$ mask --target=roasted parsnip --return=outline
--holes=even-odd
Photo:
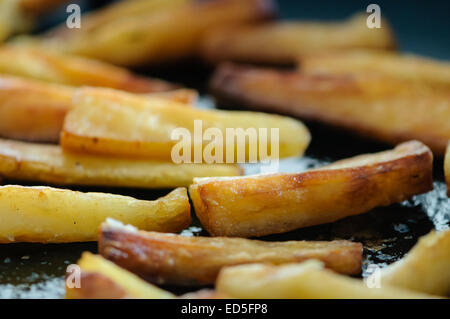
[[[450,88],[450,63],[445,61],[441,61],[409,54],[400,54],[386,51],[364,50],[349,50],[351,51],[330,52],[306,55],[300,58],[300,70],[305,73],[329,75],[332,74],[380,74],[397,79],[409,81],[432,87],[449,90]]]
[[[241,170],[237,165],[227,164],[175,164],[171,162],[163,162],[87,155],[63,152],[60,146],[29,143],[0,139],[0,175],[10,180],[40,182],[56,185],[89,185],[113,187],[166,188],[172,188],[191,185],[194,177],[223,176],[235,176],[241,174]]]
[[[382,270],[381,275],[381,285],[393,286],[414,291],[435,295],[446,296],[450,295],[450,230],[443,230],[445,231],[433,232],[419,239],[419,241],[406,256],[393,264]]]
[[[79,89],[74,98],[74,108],[66,116],[60,142],[64,149],[90,153],[169,160],[174,158],[172,152],[181,152],[177,147],[186,144],[189,148],[182,155],[192,162],[195,154],[194,144],[200,149],[216,149],[216,161],[233,162],[240,152],[247,158],[249,154],[260,159],[274,158],[274,152],[278,152],[279,157],[296,156],[303,153],[309,143],[310,137],[308,130],[301,122],[282,116],[251,112],[238,112],[187,108],[175,102],[154,98],[146,98],[114,90],[89,88]],[[235,131],[229,139],[230,128],[254,131],[253,138],[250,133],[245,141],[236,139]],[[207,140],[203,138],[203,132],[210,128],[215,132],[214,138]],[[177,128],[183,131],[182,140],[173,139],[173,134]],[[256,150],[265,146],[268,150],[267,154]],[[184,143],[189,137],[193,137],[190,142]],[[265,130],[266,134],[264,138],[260,132]],[[273,148],[270,147],[278,141],[278,145]],[[278,131],[277,135],[273,135],[271,131]],[[192,149],[191,155],[186,155]]]
[[[190,224],[190,205],[185,188],[178,188],[167,195],[154,201],[139,200],[125,196],[100,193],[84,193],[68,190],[45,187],[28,187],[8,185],[0,187],[0,243],[25,242],[58,243],[69,242],[96,241],[100,224],[109,217],[134,225],[142,229],[166,232],[179,232]]]
[[[423,143],[412,141],[400,145],[389,151],[359,156],[338,162],[322,168],[294,174],[281,173],[277,174],[222,178],[205,178],[195,179],[189,190],[196,214],[205,229],[213,236],[253,237],[290,231],[298,228],[336,221],[345,217],[364,213],[378,206],[384,206],[403,201],[414,195],[426,192],[432,189],[432,153]]]
[[[370,288],[361,280],[352,278],[337,274],[329,270],[324,269],[320,262],[311,259],[300,264],[273,265],[261,264],[242,265],[223,268],[220,273],[216,285],[217,290],[234,298],[251,299],[409,299],[438,298],[438,297],[393,287],[384,286],[380,288]]]
[[[203,1],[158,0],[152,5],[146,5],[135,2],[136,6],[147,6],[141,10],[132,9],[133,3],[128,4],[128,13],[124,14],[119,10],[111,8],[106,12],[93,13],[89,15],[87,28],[66,30],[59,29],[48,34],[44,39],[38,40],[37,46],[50,47],[54,50],[93,57],[120,65],[136,65],[144,63],[157,63],[193,55],[199,50],[201,40],[205,32],[224,25],[231,25],[255,22],[274,16],[274,5],[272,0],[225,0]]]
[[[26,47],[7,45],[0,46],[0,73],[67,85],[78,86],[84,85],[89,86],[93,86],[108,87],[136,93],[147,93],[174,90],[176,86],[165,81],[138,76],[125,69],[102,62],[91,59],[56,53],[52,53],[48,50]]]
[[[22,0],[2,0],[0,3],[0,42],[2,42],[12,35],[16,33],[27,31],[32,28],[33,22],[33,16],[26,12],[21,8],[21,4]]]
[[[71,299],[122,299],[126,298],[141,299],[167,299],[176,298],[173,294],[150,284],[144,281],[135,275],[119,267],[98,255],[94,255],[88,252],[84,252],[82,258],[77,262],[82,272],[78,288],[76,280],[72,283],[69,277],[68,279],[70,287],[66,284],[66,298]]]
[[[64,85],[45,82],[22,78],[0,75],[0,119],[0,136],[10,138],[43,142],[57,142],[59,138],[65,116],[72,107],[72,98],[76,88]],[[160,98],[182,103],[186,106],[195,103],[197,94],[194,90],[180,89],[172,91],[151,93],[146,96]]]
[[[295,63],[299,55],[337,49],[365,48],[378,49],[392,49],[395,45],[393,34],[387,22],[383,20],[381,29],[369,29],[366,24],[367,17],[363,14],[358,14],[345,21],[339,22],[276,22],[265,24],[236,26],[214,29],[206,35],[202,45],[202,55],[211,62],[228,61],[232,60],[236,61],[278,64],[288,64]]]
[[[419,139],[439,154],[443,154],[450,136],[450,90],[437,89],[418,82],[400,80],[390,76],[362,73],[347,75],[337,75],[305,74],[297,72],[239,67],[227,64],[219,68],[212,81],[212,89],[219,101],[243,104],[252,108],[298,116],[302,118],[326,123],[394,144],[411,139]]]
[[[348,274],[359,274],[361,270],[362,248],[361,244],[348,241],[315,242],[302,241],[268,242],[238,238],[230,238],[190,237],[179,235],[140,231],[117,222],[109,221],[100,228],[99,241],[99,253],[104,257],[147,280],[159,283],[179,285],[200,285],[213,284],[219,272],[222,267],[248,263],[264,263],[279,264],[299,262],[309,259],[317,259],[323,261],[327,267],[341,273]]]

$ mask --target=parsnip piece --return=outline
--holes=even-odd
[[[363,155],[337,162],[319,169],[290,174],[285,173],[236,177],[194,179],[194,184],[190,186],[189,191],[197,216],[206,230],[213,236],[252,237],[285,232],[304,227],[336,221],[345,217],[364,213],[378,206],[385,206],[405,200],[416,194],[424,193],[432,189],[432,154],[426,146],[416,140],[398,145],[394,150],[373,154]]]
[[[0,3],[0,43],[7,39],[7,38],[16,33],[26,31],[30,29],[33,23],[32,16],[24,12],[21,8],[20,4],[21,0],[2,0]]]
[[[0,73],[6,74],[50,82],[75,86],[80,86],[84,85],[91,86],[107,87],[137,93],[146,93],[167,91],[175,89],[176,86],[161,80],[138,76],[125,69],[102,62],[96,60],[64,54],[52,53],[48,50],[36,48],[7,45],[0,46]]]
[[[409,54],[400,54],[386,51],[364,50],[353,50],[349,51],[345,51],[303,55],[300,60],[300,70],[305,73],[330,75],[331,74],[381,74],[396,79],[410,81],[415,83],[448,90],[450,89],[450,63],[445,61],[441,61]]]
[[[73,89],[67,86],[5,76],[1,75],[0,80],[0,136],[17,139],[46,142],[54,142],[58,141],[65,115],[71,107],[71,102],[73,93]]]
[[[216,285],[217,292],[226,294],[234,298],[253,299],[416,299],[439,298],[433,296],[392,287],[370,288],[360,280],[337,274],[329,270],[324,269],[320,262],[311,260],[298,264],[290,264],[277,266],[260,264],[241,265],[223,268],[219,275]]]
[[[124,13],[116,8],[111,8],[107,11],[101,11],[89,15],[87,29],[82,28],[78,30],[60,27],[55,31],[49,33],[47,37],[38,41],[38,45],[58,51],[93,57],[119,65],[137,65],[145,63],[154,64],[194,55],[199,49],[201,41],[205,32],[221,26],[255,22],[274,16],[274,4],[272,0],[225,0],[203,1],[158,0],[154,2],[153,6],[135,2],[136,6],[149,6],[138,11],[128,5],[128,13]]]
[[[117,266],[113,263],[105,259],[98,255],[94,255],[86,251],[78,262],[81,272],[80,287],[69,288],[66,284],[66,298],[71,299],[120,299],[124,298],[143,299],[171,299],[176,297],[169,292],[163,290],[144,281],[133,274]]]
[[[75,91],[74,87],[22,78],[0,75],[0,119],[0,136],[9,138],[43,142],[58,142],[64,119],[66,114],[72,107],[72,98]],[[160,98],[182,103],[187,106],[196,102],[197,94],[195,90],[182,89],[172,91],[151,93],[146,96]]]
[[[202,44],[202,55],[211,62],[228,61],[232,60],[236,61],[278,64],[288,64],[295,63],[299,55],[331,50],[345,50],[355,48],[390,49],[395,47],[394,37],[387,22],[383,20],[381,29],[371,29],[366,26],[367,15],[359,14],[340,22],[314,22],[302,21],[276,22],[265,24],[226,27],[213,30],[207,34]]]
[[[232,143],[230,149],[236,158],[239,150],[248,158],[249,151],[267,146],[268,150],[267,155],[258,151],[258,158],[268,159],[268,156],[273,156],[271,147],[277,140],[273,138],[272,129],[278,129],[278,151],[279,157],[297,156],[303,153],[309,143],[310,137],[308,130],[301,122],[282,116],[251,112],[204,110],[184,107],[178,103],[156,98],[144,98],[118,91],[103,89],[86,88],[78,90],[74,98],[74,108],[66,116],[61,137],[61,146],[66,149],[80,152],[121,156],[171,160],[173,147],[183,141],[171,138],[174,130],[182,128],[190,135],[192,150],[189,160],[194,161],[195,150],[192,146],[198,142],[197,146],[217,148],[222,152],[224,161],[231,162],[234,158],[226,159],[227,152],[225,148],[228,142]],[[231,128],[251,129],[255,134],[254,138],[247,138],[241,143],[232,134],[233,139],[227,139],[227,130]],[[204,140],[202,135],[208,128],[219,130],[223,139]],[[195,121],[201,121],[201,128],[194,131]],[[267,138],[263,140],[259,129],[266,130]],[[240,146],[246,149],[241,151]],[[262,142],[267,140],[267,145]]]
[[[418,82],[406,81],[378,74],[359,74],[341,75],[305,74],[297,72],[240,67],[227,64],[221,67],[214,76],[211,86],[215,95],[220,101],[242,105],[264,111],[270,111],[297,116],[302,118],[321,122],[394,144],[412,139],[416,139],[422,141],[438,154],[443,154],[450,136],[450,90],[437,89]]]
[[[450,229],[437,232],[432,232],[427,235],[420,238],[418,242],[404,258],[382,270],[381,281],[382,285],[392,286],[428,294],[446,296],[450,295]]]
[[[189,237],[180,235],[130,230],[121,224],[105,222],[101,227],[99,238],[99,253],[104,257],[147,280],[161,284],[188,285],[200,285],[213,284],[221,268],[227,266],[250,263],[264,263],[279,264],[299,262],[309,259],[317,259],[323,261],[327,267],[341,273],[348,274],[357,274],[361,273],[362,245],[348,241],[302,241],[268,242],[238,238],[206,237]]]
[[[93,241],[97,239],[99,225],[109,217],[131,224],[142,229],[166,232],[179,232],[190,224],[190,205],[185,188],[178,188],[167,195],[154,201],[139,200],[125,196],[100,193],[84,193],[68,190],[45,187],[28,187],[8,185],[0,187],[0,243],[25,242],[58,243],[70,242]]]
[[[225,176],[241,175],[241,168],[232,164],[174,164],[170,162],[164,162],[95,156],[63,152],[60,146],[28,143],[0,139],[0,175],[11,180],[41,182],[56,185],[88,185],[116,187],[163,188],[188,187],[192,182],[194,177]]]

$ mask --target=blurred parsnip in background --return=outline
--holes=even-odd
[[[144,77],[136,75],[126,69],[96,60],[77,56],[51,52],[42,48],[21,47],[9,45],[4,45],[0,47],[0,73],[67,85],[78,86],[84,85],[89,86],[93,86],[108,87],[136,93],[147,93],[167,91],[177,88],[177,86],[161,80]]]
[[[401,54],[393,52],[368,50],[349,50],[347,51],[327,51],[320,53],[305,55],[299,59],[299,70],[304,73],[312,74],[331,75],[337,74],[346,75],[356,75],[361,74],[372,75],[376,74],[383,75],[389,78],[408,81],[415,84],[424,85],[448,91],[450,90],[450,63],[448,62],[419,56],[410,54]]]
[[[135,0],[128,3],[113,4],[106,12],[90,13],[87,19],[87,28],[73,29],[69,30],[63,26],[57,30],[51,31],[43,38],[31,40],[32,45],[36,45],[58,51],[93,57],[120,65],[137,65],[145,63],[153,64],[168,61],[193,55],[197,53],[202,37],[205,32],[221,26],[254,22],[271,18],[275,14],[274,2],[270,0],[222,0],[208,1],[186,0],[158,0],[144,5],[145,0]]]
[[[398,63],[397,72],[390,68],[389,73],[399,74],[395,76],[372,72],[361,72],[340,74],[318,73],[304,73],[300,71],[289,71],[224,64],[216,72],[211,81],[211,88],[220,104],[231,103],[235,105],[246,106],[256,110],[268,111],[297,116],[301,118],[320,122],[394,144],[412,139],[421,140],[439,155],[443,155],[450,136],[450,87],[445,80],[438,79],[447,77],[448,64],[430,63],[420,61],[417,65],[419,69],[426,71],[433,70],[429,76],[416,75],[418,79],[413,81],[398,79],[407,76],[400,71],[409,68],[403,63]],[[436,74],[434,80],[430,80],[432,74]]]
[[[366,299],[417,299],[440,298],[435,296],[394,287],[386,286],[379,288],[370,288],[361,280],[352,278],[337,274],[329,270],[324,269],[322,264],[317,261],[307,261],[300,264],[290,264],[277,266],[261,264],[242,265],[224,268],[220,273],[216,285],[217,290],[234,298],[251,299]]]
[[[202,42],[202,54],[209,62],[232,61],[274,64],[290,64],[295,63],[300,55],[310,53],[310,54],[329,50],[346,50],[354,48],[383,49],[389,50],[395,48],[395,39],[387,22],[383,20],[381,29],[369,29],[366,24],[367,15],[359,14],[341,22],[296,22],[292,21],[286,22],[276,22],[256,25],[230,26],[209,32]]]

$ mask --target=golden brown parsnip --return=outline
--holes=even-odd
[[[56,185],[89,185],[113,187],[132,187],[157,189],[162,188],[188,187],[192,182],[194,177],[225,176],[232,176],[241,175],[241,168],[236,165],[230,164],[177,164],[166,162],[97,156],[63,152],[59,145],[45,145],[0,139],[0,175],[10,180],[39,182]]]
[[[212,237],[189,237],[181,235],[139,231],[116,223],[106,223],[102,224],[99,236],[99,253],[104,257],[145,279],[159,284],[188,285],[205,285],[214,283],[219,272],[222,267],[249,263],[264,263],[279,264],[299,262],[309,259],[317,259],[323,261],[327,267],[337,272],[348,274],[357,274],[361,273],[362,245],[348,241],[302,241],[268,242],[238,238]]]
[[[170,299],[176,297],[172,294],[148,283],[131,273],[98,255],[94,255],[86,251],[78,262],[81,272],[81,277],[79,283],[79,287],[74,286],[77,284],[76,279],[67,278],[70,285],[70,288],[66,283],[66,299],[126,299],[130,298],[137,299]]]
[[[72,98],[75,91],[75,87],[22,78],[0,75],[0,119],[0,136],[9,138],[43,142],[58,142],[63,123],[66,114],[72,107]],[[146,96],[153,97],[157,97],[173,101],[183,103],[186,107],[196,102],[197,94],[194,90],[180,89],[172,91],[150,93]]]
[[[146,93],[168,91],[177,88],[175,85],[156,79],[142,77],[134,74],[125,69],[102,62],[96,60],[64,54],[52,53],[48,50],[28,47],[23,47],[8,45],[4,45],[0,47],[0,73],[50,82],[75,86],[93,86],[108,87],[136,93]]]
[[[364,50],[349,50],[351,51],[329,52],[305,55],[300,58],[300,69],[303,73],[328,75],[335,74],[380,74],[397,79],[402,80],[410,81],[415,83],[448,90],[450,89],[450,63],[448,62],[417,56],[410,54],[400,54],[386,51]]]
[[[185,188],[178,188],[165,196],[153,201],[138,200],[127,196],[99,193],[83,193],[69,190],[46,187],[28,187],[8,185],[0,187],[0,243],[25,242],[56,243],[95,241],[98,235],[98,226],[109,217],[134,225],[142,229],[166,232],[179,232],[190,224],[190,205]]]
[[[423,144],[416,141],[401,144],[392,150],[379,153],[363,155],[337,162],[329,166],[301,173],[261,175],[223,178],[206,178],[194,179],[194,184],[190,186],[189,191],[197,216],[206,230],[213,236],[252,237],[285,232],[304,227],[336,221],[345,217],[364,213],[378,206],[385,206],[405,200],[414,195],[426,192],[432,189],[432,152]]]
[[[278,129],[278,148],[279,157],[297,156],[303,153],[309,143],[310,137],[308,130],[301,122],[287,117],[261,113],[232,111],[206,110],[184,107],[178,103],[158,98],[146,98],[113,90],[94,88],[86,88],[78,90],[74,97],[74,108],[66,116],[61,137],[61,144],[63,148],[80,152],[131,157],[142,157],[155,159],[172,160],[172,148],[183,141],[171,138],[175,128],[182,128],[190,134],[191,140],[190,146],[195,143],[194,130],[195,121],[201,121],[201,128],[199,144],[203,142],[202,149],[207,149],[208,145],[213,148],[219,148],[222,152],[224,161],[228,151],[224,150],[228,141],[226,132],[231,128],[237,128],[254,130],[254,138],[247,138],[241,143],[236,141],[230,148],[234,155],[238,155],[239,146],[246,148],[241,152],[248,155],[249,151],[263,144],[259,129],[267,130],[267,140],[268,154],[273,155],[270,148],[276,137],[272,140],[272,129]],[[204,140],[202,134],[209,128],[220,131],[222,139]],[[194,149],[188,160],[194,161]],[[234,158],[230,158],[228,162],[232,162]],[[259,151],[257,157],[261,158]]]
[[[219,275],[216,285],[217,292],[226,294],[234,298],[251,299],[415,299],[440,298],[429,295],[393,287],[370,288],[361,280],[337,274],[324,268],[319,261],[311,260],[298,264],[273,265],[261,264],[249,264],[223,268]]]
[[[393,264],[382,270],[381,275],[381,285],[393,286],[414,291],[435,295],[446,296],[450,295],[450,229],[436,232],[434,231],[425,236],[421,237],[417,243],[406,256]]]
[[[450,117],[450,90],[438,89],[417,83],[397,79],[393,77],[376,74],[326,75],[264,69],[242,67],[227,64],[219,68],[211,83],[214,94],[222,102],[234,103],[265,111],[272,111],[321,122],[394,144],[412,139],[416,139],[425,143],[436,153],[443,154],[450,136],[450,121],[446,120]]]
[[[128,14],[118,14],[120,10],[112,9],[105,13],[101,11],[89,15],[87,28],[65,30],[61,28],[49,34],[37,44],[44,47],[50,47],[54,50],[93,57],[119,65],[137,65],[145,63],[159,63],[189,56],[196,54],[199,49],[201,40],[205,32],[221,26],[255,22],[274,16],[274,4],[272,0],[225,0],[203,1],[158,0],[153,6],[137,11],[129,5]]]
[[[382,21],[382,29],[371,29],[366,26],[367,15],[359,14],[340,22],[309,22],[305,21],[291,22],[276,22],[264,24],[241,26],[234,26],[215,29],[208,33],[202,43],[202,54],[210,62],[231,61],[252,62],[276,64],[290,64],[296,62],[299,55],[330,50],[343,50],[355,48],[390,49],[395,48],[395,41],[391,30],[386,21]]]

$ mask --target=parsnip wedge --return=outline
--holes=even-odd
[[[289,174],[285,173],[236,177],[194,179],[194,184],[190,186],[189,191],[197,216],[206,230],[214,236],[252,237],[285,232],[304,227],[336,221],[345,217],[364,213],[378,206],[384,206],[403,201],[414,195],[426,192],[432,189],[432,154],[426,146],[416,140],[401,144],[392,150],[373,154],[363,155],[337,162],[329,166],[300,173]]]
[[[327,267],[341,273],[348,274],[357,274],[361,273],[362,245],[348,241],[302,241],[268,242],[238,238],[206,237],[190,237],[179,235],[140,231],[108,219],[101,227],[99,237],[99,253],[107,259],[147,280],[161,284],[186,285],[200,285],[213,284],[221,268],[227,266],[250,263],[264,263],[279,264],[300,262],[309,259],[317,259],[323,261]]]
[[[450,295],[450,229],[437,232],[432,232],[427,235],[420,238],[418,242],[404,258],[382,270],[381,275],[381,285],[393,286],[423,293],[444,296]]]
[[[81,272],[79,287],[76,287],[76,280],[72,281],[68,280],[71,287],[66,284],[66,299],[122,299],[126,298],[141,299],[171,299],[176,297],[172,294],[144,281],[135,275],[117,266],[113,263],[105,259],[100,256],[85,252],[82,257],[78,262]]]
[[[43,47],[50,47],[54,50],[80,55],[93,57],[119,65],[137,65],[145,63],[158,63],[194,55],[199,49],[200,43],[205,32],[221,26],[255,22],[269,18],[274,15],[274,5],[272,0],[222,0],[204,1],[190,0],[186,1],[174,0],[159,0],[153,1],[153,8],[149,7],[138,11],[129,8],[128,14],[110,8],[109,13],[101,11],[89,15],[87,21],[87,28],[73,29],[68,30],[64,25],[37,42]],[[119,3],[112,6],[124,6]]]
[[[166,232],[179,232],[190,224],[190,205],[185,188],[178,188],[167,195],[154,201],[139,200],[125,196],[100,193],[84,193],[68,190],[45,187],[28,187],[8,185],[0,187],[0,243],[25,242],[57,243],[91,241],[96,241],[100,224],[109,217],[134,225],[142,229]]]
[[[311,22],[303,21],[281,22],[253,25],[236,26],[214,29],[206,35],[202,45],[202,54],[210,62],[230,61],[251,62],[278,64],[290,64],[295,63],[299,55],[330,50],[345,50],[355,48],[386,49],[391,49],[395,47],[395,41],[391,30],[386,21],[382,21],[382,27],[378,29],[369,29],[366,24],[367,16],[363,14],[359,14],[340,22]]]
[[[193,150],[186,161],[196,161],[194,145],[202,149],[208,148],[219,149],[224,158],[219,156],[218,161],[234,162],[240,151],[248,159],[250,154],[260,159],[274,158],[271,147],[274,144],[274,152],[278,151],[279,157],[296,156],[302,154],[309,143],[310,137],[308,130],[301,122],[282,116],[251,112],[204,110],[184,107],[178,103],[161,99],[145,98],[115,90],[88,88],[78,90],[74,98],[74,108],[66,116],[61,137],[61,146],[65,149],[81,152],[132,157],[142,157],[156,159],[173,160],[172,153],[174,146],[181,143],[184,145],[187,139],[191,139],[186,152]],[[236,133],[228,139],[230,129],[239,129],[254,131],[254,138],[249,137],[235,143]],[[203,134],[210,128],[223,138],[214,135],[211,140],[204,139]],[[182,140],[173,139],[174,129],[182,130],[188,137],[182,136]],[[267,147],[267,153],[251,152]],[[201,150],[199,161],[204,160]],[[278,131],[278,135],[273,135],[272,131]],[[229,153],[235,157],[228,158]],[[265,132],[265,136],[260,135]]]
[[[0,139],[0,175],[10,180],[39,182],[57,185],[88,185],[114,187],[162,188],[172,188],[191,185],[194,177],[225,176],[235,176],[241,174],[241,168],[236,165],[230,164],[176,164],[169,162],[164,162],[95,156],[63,152],[60,146],[29,143]]]
[[[92,86],[107,87],[137,93],[146,93],[168,91],[178,88],[176,86],[161,80],[142,77],[134,74],[125,69],[96,60],[64,54],[52,53],[48,50],[21,46],[4,45],[0,47],[0,73],[5,74],[49,82],[75,86]]]
[[[450,91],[424,85],[420,82],[406,81],[383,75],[362,73],[346,75],[337,75],[305,74],[297,72],[240,67],[227,64],[221,67],[214,76],[211,86],[216,97],[221,101],[236,103],[256,109],[287,114],[336,126],[394,144],[412,139],[416,139],[422,141],[439,154],[443,154],[450,136]]]
[[[305,73],[329,75],[334,74],[380,74],[397,79],[409,81],[438,88],[450,90],[450,63],[445,61],[441,61],[409,54],[400,54],[386,51],[364,50],[351,50],[349,51],[332,52],[306,55],[300,58],[300,70]]]
[[[429,295],[392,287],[370,288],[361,280],[352,278],[337,274],[329,270],[324,269],[320,262],[312,260],[297,264],[289,264],[276,266],[272,265],[258,264],[242,265],[223,268],[219,275],[216,285],[217,292],[226,294],[234,298],[251,299],[417,299],[440,298]]]
[[[22,78],[0,75],[0,119],[0,136],[10,138],[43,142],[57,142],[59,138],[65,116],[72,107],[72,98],[76,88],[74,87]],[[174,90],[174,91],[150,93],[146,96],[165,99],[182,103],[187,106],[196,102],[197,95],[196,91],[185,89]]]

